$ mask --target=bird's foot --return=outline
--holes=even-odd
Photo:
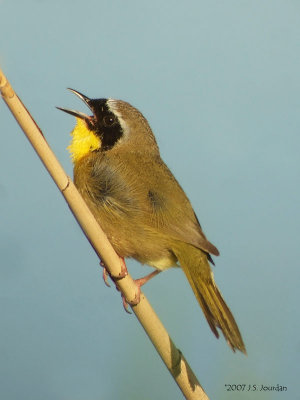
[[[104,262],[102,261],[100,261],[100,265],[103,269],[102,274],[104,282],[106,286],[110,287],[110,285],[108,281],[108,275],[113,281],[117,281],[124,278],[128,275],[128,271],[126,266],[124,258],[120,257],[121,263],[121,271],[119,275],[115,276],[114,276],[108,271]]]
[[[160,270],[156,270],[142,278],[134,280],[137,289],[134,300],[127,300],[123,294],[121,294],[123,306],[126,312],[130,314],[129,305],[133,307],[140,303],[141,286],[142,286],[155,276],[161,272]],[[128,274],[128,272],[124,258],[120,257],[121,263],[121,271],[119,275],[115,276],[111,275],[109,271],[108,271],[104,262],[100,260],[100,265],[103,269],[102,275],[104,282],[106,286],[110,287],[108,280],[108,276],[115,282],[126,277]],[[115,287],[119,290],[117,286]]]
[[[134,281],[136,285],[137,289],[134,299],[130,301],[126,300],[123,294],[122,293],[122,298],[123,306],[126,312],[131,314],[131,313],[128,307],[129,305],[131,306],[135,306],[139,304],[140,303],[141,287],[142,286],[159,273],[161,272],[160,270],[156,270],[142,278],[136,279]]]

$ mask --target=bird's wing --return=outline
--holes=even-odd
[[[207,252],[217,256],[219,253],[218,249],[211,243],[207,239],[201,228],[190,202],[181,188],[175,180],[172,184],[172,192],[164,189],[163,185],[160,184],[158,190],[152,189],[150,202],[151,226],[158,229],[161,232],[177,240],[191,244]]]
[[[190,202],[183,190],[171,172],[159,156],[156,159],[150,158],[147,163],[147,156],[143,156],[143,160],[144,168],[139,170],[139,180],[141,183],[141,192],[145,199],[143,203],[146,211],[150,215],[145,220],[151,229],[157,229],[157,231],[173,238],[193,245],[205,251],[214,255],[219,255],[218,249],[211,243],[207,239],[202,230],[198,220]],[[140,164],[137,155],[135,156],[136,168]]]

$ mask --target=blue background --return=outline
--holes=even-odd
[[[189,196],[206,234],[221,252],[214,269],[216,280],[238,322],[247,347],[248,357],[232,353],[222,338],[218,342],[211,332],[181,270],[169,270],[146,285],[145,292],[176,344],[181,349],[210,397],[216,399],[296,399],[299,395],[299,252],[300,44],[300,2],[295,0],[161,1],[29,1],[0,0],[0,64],[18,94],[32,113],[68,174],[72,175],[72,166],[66,149],[75,120],[55,109],[56,105],[86,111],[84,105],[64,88],[72,87],[91,97],[111,97],[126,100],[141,110],[149,121],[157,137],[163,157]],[[0,101],[0,304],[0,397],[7,400],[28,399],[32,400],[157,399],[178,399],[182,396],[136,319],[123,311],[119,294],[103,285],[97,258],[79,228],[63,199],[4,104]],[[227,392],[224,384],[285,385],[288,392]],[[135,278],[151,270],[131,261],[127,265]]]

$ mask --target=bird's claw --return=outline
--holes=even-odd
[[[117,281],[124,278],[128,275],[128,271],[124,260],[125,259],[120,257],[121,263],[121,271],[119,275],[115,276],[111,275],[109,271],[107,269],[105,264],[101,259],[100,264],[100,265],[103,269],[102,274],[104,282],[107,287],[111,287],[111,286],[108,281],[108,275],[113,281]]]
[[[128,272],[125,261],[123,257],[120,257],[121,265],[121,271],[119,275],[117,276],[111,276],[113,280],[119,280],[125,278],[128,274]]]
[[[138,305],[140,302],[140,296],[141,290],[139,285],[137,285],[138,290],[137,291],[133,300],[126,300],[124,295],[122,293],[122,300],[124,309],[127,313],[131,314],[131,312],[129,309],[129,305],[132,307]]]
[[[109,275],[106,267],[104,263],[101,260],[100,264],[103,269],[102,271],[102,275],[104,282],[107,287],[111,287],[111,286],[108,281],[108,275]]]

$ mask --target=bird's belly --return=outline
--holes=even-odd
[[[125,258],[133,258],[143,264],[146,264],[154,267],[160,270],[164,270],[177,265],[177,259],[171,249],[171,240],[159,233],[145,228],[143,224],[139,224],[136,220],[127,218],[123,220],[118,218],[115,221],[110,214],[100,213],[98,207],[98,213],[95,214],[96,218],[118,255]]]
[[[143,232],[140,229],[134,233],[127,227],[126,233],[120,229],[118,231],[111,234],[111,229],[106,230],[104,226],[103,228],[117,253],[124,258],[133,258],[143,264],[146,264],[160,270],[165,270],[169,268],[178,266],[176,257],[165,239],[161,239],[159,235],[151,234],[147,232]]]
[[[167,269],[171,267],[178,267],[177,260],[175,256],[174,257],[170,256],[171,257],[167,257],[152,261],[148,262],[147,264],[156,268],[157,269],[162,271]]]

